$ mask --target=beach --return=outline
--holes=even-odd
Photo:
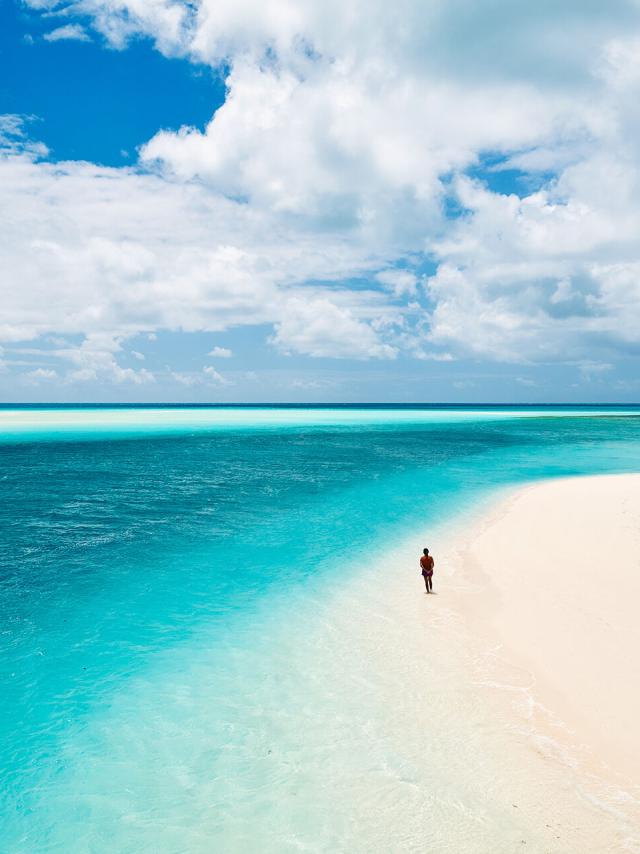
[[[540,726],[555,720],[556,738],[565,726],[567,743],[580,747],[580,758],[590,769],[636,786],[640,785],[640,644],[640,475],[624,475],[574,478],[540,483],[522,489],[502,503],[478,526],[460,552],[464,574],[476,588],[463,605],[463,612],[493,652],[494,671],[513,663],[529,671],[538,708],[537,721]]]
[[[360,850],[389,844],[404,833],[405,843],[396,850],[507,851],[565,852],[640,851],[640,772],[638,735],[640,638],[636,616],[639,588],[640,474],[552,479],[503,491],[479,512],[462,516],[444,528],[426,531],[383,556],[369,580],[357,579],[329,617],[345,651],[334,689],[349,671],[352,679],[375,681],[376,699],[387,718],[369,744],[372,769],[362,787],[369,804],[391,795],[404,806],[385,813],[385,827],[375,836],[362,835]],[[417,563],[423,544],[429,543],[436,558],[435,595],[425,594]],[[377,780],[374,758],[381,745],[392,746],[396,767]],[[362,809],[362,827],[371,827]]]

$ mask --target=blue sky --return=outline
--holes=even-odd
[[[0,399],[7,401],[551,401],[636,401],[640,396],[640,272],[637,129],[640,77],[640,19],[634,2],[613,2],[604,17],[599,4],[511,4],[506,15],[495,3],[405,1],[395,12],[381,2],[315,3],[156,0],[115,5],[102,0],[7,0],[0,9],[0,155],[2,306],[0,317]]]
[[[48,42],[43,37],[55,29],[51,19],[13,0],[7,0],[2,7],[2,26],[0,30],[0,54],[3,71],[0,95],[0,113],[34,116],[29,130],[48,146],[53,160],[88,160],[99,164],[118,167],[135,162],[138,149],[160,128],[178,129],[182,125],[205,126],[215,108],[224,102],[224,78],[208,66],[189,63],[180,59],[168,60],[158,52],[148,38],[135,39],[125,50],[112,49],[97,35],[93,41],[68,40]]]

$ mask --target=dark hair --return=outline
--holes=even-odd
[[[424,554],[427,555],[429,554],[429,550],[428,548],[424,548],[423,551]]]

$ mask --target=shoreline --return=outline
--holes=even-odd
[[[54,785],[46,775],[35,786],[31,829],[39,839],[45,831],[61,850],[73,847],[81,824],[83,837],[99,848],[104,838],[91,835],[109,825],[124,811],[130,848],[148,848],[149,821],[163,827],[163,842],[199,850],[432,852],[434,854],[512,854],[523,849],[538,854],[640,853],[638,797],[606,772],[589,764],[566,726],[542,713],[542,701],[552,708],[554,700],[541,679],[534,682],[514,647],[499,638],[494,623],[501,611],[502,581],[496,565],[486,581],[482,569],[468,565],[468,551],[522,494],[555,488],[564,481],[538,482],[494,489],[426,533],[417,528],[384,547],[369,565],[359,556],[325,592],[312,578],[292,596],[282,593],[254,612],[239,637],[230,636],[224,660],[215,652],[206,625],[118,687],[87,726],[67,743]],[[436,559],[435,596],[426,596],[417,563],[422,546],[428,545]],[[103,808],[110,824],[86,824],[86,810]],[[213,698],[232,698],[227,713],[212,716]],[[24,841],[23,815],[13,828],[13,840]],[[59,822],[61,811],[76,803],[73,821]],[[233,702],[234,691],[252,689],[240,706]],[[572,478],[574,485],[608,478]],[[236,673],[251,674],[251,681],[237,682]],[[124,800],[114,805],[113,791],[125,793]],[[232,749],[219,750],[229,736]]]
[[[603,645],[600,664],[584,644],[584,623],[563,612],[558,583],[553,614],[536,605],[532,626],[522,621],[520,609],[529,607],[530,591],[519,582],[506,584],[502,553],[496,550],[495,531],[528,549],[520,516],[529,495],[540,498],[547,509],[542,517],[565,533],[570,547],[577,533],[562,522],[567,490],[594,506],[594,492],[606,491],[608,509],[600,511],[600,523],[619,539],[620,512],[610,489],[631,493],[640,512],[640,473],[547,479],[506,487],[427,533],[421,532],[386,550],[368,574],[348,581],[330,606],[331,624],[360,673],[375,685],[384,736],[406,767],[414,768],[416,786],[424,787],[441,824],[433,841],[448,839],[455,850],[515,851],[522,847],[546,854],[618,852],[640,852],[640,779],[607,743],[596,738],[570,701],[576,687],[564,669],[553,669],[567,662],[540,649],[540,658],[527,655],[540,627],[561,650],[564,643],[554,622],[560,614],[587,667],[581,665],[573,648],[568,660],[579,683],[581,702],[597,704],[602,692],[597,683],[582,684],[592,669],[597,675],[610,647]],[[458,838],[446,812],[453,809],[483,826],[486,842]],[[614,660],[607,671],[613,683],[628,691],[629,717],[639,708],[640,691]],[[422,545],[428,545],[436,560],[433,596],[427,595],[417,567]],[[577,568],[563,555],[568,591],[575,615],[583,615],[582,586],[573,578]],[[621,733],[625,721],[615,719],[621,698],[610,692],[607,724]],[[633,630],[635,599],[627,593],[618,621]],[[413,823],[412,842],[419,849],[424,828]],[[576,496],[573,517],[579,532],[584,524]],[[603,534],[590,518],[584,539]],[[609,572],[604,582],[619,593],[622,583]],[[545,531],[548,554],[555,550],[551,531]],[[487,548],[492,560],[491,571],[485,566]],[[399,778],[394,784],[400,792],[405,783]],[[624,577],[635,583],[626,566]],[[617,616],[617,598],[611,600]]]

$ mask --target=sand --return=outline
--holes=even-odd
[[[315,681],[321,662],[326,668],[320,698],[309,704],[319,721],[306,720],[305,739],[316,733],[318,765],[330,781],[331,812],[348,803],[352,829],[340,831],[341,851],[417,851],[508,854],[520,849],[543,854],[640,853],[640,784],[637,723],[639,716],[637,608],[639,604],[640,475],[552,480],[505,490],[444,524],[399,540],[336,588],[335,598],[318,605],[318,626],[306,637],[312,652],[300,640],[286,662],[314,660]],[[435,595],[426,595],[418,567],[419,550],[427,542],[436,558]],[[299,681],[308,668],[295,668]]]
[[[477,638],[479,662],[484,656],[487,685],[517,671],[522,684],[527,681],[535,725],[566,743],[573,756],[589,770],[636,787],[640,780],[640,474],[572,478],[536,483],[510,496],[472,530],[466,542],[461,543],[447,570],[447,557],[443,559],[444,573],[467,581],[458,597],[458,604]]]

